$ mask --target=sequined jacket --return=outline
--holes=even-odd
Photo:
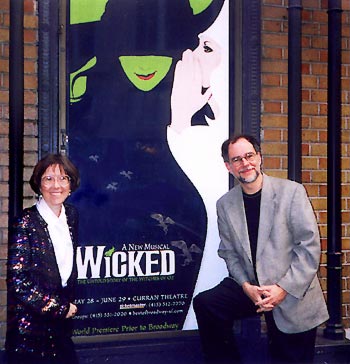
[[[56,355],[56,344],[64,335],[71,336],[71,319],[64,318],[69,310],[69,303],[74,301],[74,288],[77,276],[76,267],[74,256],[72,273],[65,288],[62,288],[60,273],[56,260],[53,246],[46,223],[37,210],[36,205],[24,210],[22,214],[12,226],[9,236],[8,275],[7,279],[8,293],[8,322],[7,327],[6,350],[12,352],[37,354],[41,356],[51,357]],[[76,209],[69,204],[65,204],[67,220],[73,244],[74,255],[76,251],[78,215]]]

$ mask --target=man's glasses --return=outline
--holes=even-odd
[[[244,158],[247,162],[254,162],[257,154],[252,152],[249,152],[242,156],[238,156],[231,159],[230,162],[233,164],[238,165],[242,163]]]
[[[50,187],[54,185],[56,180],[61,187],[65,187],[69,185],[71,179],[68,175],[54,176],[47,175],[47,176],[42,177],[41,182],[45,187]]]

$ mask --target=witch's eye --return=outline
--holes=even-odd
[[[213,49],[207,45],[204,45],[203,48],[205,53],[208,53],[213,52]]]

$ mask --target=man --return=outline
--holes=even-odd
[[[227,169],[240,183],[217,201],[218,227],[221,240],[218,253],[226,262],[229,274],[219,285],[196,296],[194,300],[194,306],[204,353],[208,363],[235,363],[238,359],[238,352],[232,340],[232,328],[234,320],[261,314],[265,314],[271,351],[270,355],[274,363],[311,363],[314,355],[314,348],[317,326],[328,319],[328,312],[317,276],[320,254],[320,240],[316,220],[304,187],[296,182],[268,176],[261,171],[262,158],[259,144],[255,138],[247,135],[240,135],[224,142],[222,146],[222,155]]]

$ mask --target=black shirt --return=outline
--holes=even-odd
[[[247,194],[243,192],[243,197],[246,216],[249,238],[253,264],[254,272],[256,272],[256,260],[257,244],[259,223],[260,213],[261,191],[260,189],[259,191],[253,194]]]

